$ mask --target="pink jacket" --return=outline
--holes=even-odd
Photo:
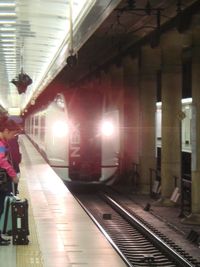
[[[5,169],[8,175],[12,178],[16,177],[17,175],[11,164],[8,162],[6,152],[7,152],[6,143],[7,145],[6,141],[2,140],[0,140],[0,168],[1,168]]]

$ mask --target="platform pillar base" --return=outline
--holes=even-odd
[[[171,207],[176,206],[176,203],[175,203],[169,199],[167,198],[161,198],[159,199],[151,205],[155,206],[166,207]]]
[[[194,213],[190,214],[191,215],[184,217],[186,218],[181,219],[181,223],[186,224],[200,225],[200,214],[195,214]]]

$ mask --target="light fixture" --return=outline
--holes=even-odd
[[[12,32],[16,31],[16,28],[15,27],[6,25],[7,26],[2,27],[1,25],[0,30],[2,32]]]
[[[10,2],[2,2],[1,4],[0,2],[0,7],[15,7],[16,5],[16,3]]]
[[[68,66],[71,68],[75,67],[77,64],[77,59],[76,55],[71,55],[69,56],[68,56],[66,61]]]
[[[27,88],[31,83],[32,85],[32,80],[29,76],[28,74],[24,73],[23,68],[23,43],[22,46],[21,51],[21,55],[20,59],[21,59],[20,63],[21,67],[21,71],[15,78],[11,80],[11,84],[12,83],[16,86],[19,93],[20,94],[25,93]]]
[[[16,16],[16,13],[14,12],[0,12],[0,17],[11,17]]]
[[[0,33],[0,36],[3,37],[16,37],[16,35],[12,33]]]
[[[26,90],[28,86],[32,83],[32,79],[25,73],[23,73],[23,69],[21,72],[16,78],[12,79],[11,83],[12,83],[16,86],[19,93],[20,94],[25,93]]]
[[[4,20],[6,19],[2,20],[0,18],[0,24],[10,25],[11,24],[16,24],[16,20]]]
[[[32,99],[31,101],[31,105],[35,105],[35,99]]]

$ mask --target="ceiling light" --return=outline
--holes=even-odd
[[[3,44],[0,46],[5,47],[15,47],[15,44]]]
[[[6,39],[2,38],[4,39],[0,39],[0,42],[16,42],[16,40],[12,38],[13,39]]]
[[[8,3],[10,2],[2,2],[4,3],[0,3],[0,7],[15,7],[16,5],[16,4],[12,2]]]
[[[4,55],[4,56],[5,59],[9,59],[14,58],[15,59],[16,58],[15,54],[11,55],[7,54],[9,55]]]
[[[0,33],[0,36],[3,37],[16,37],[16,35],[12,33]]]
[[[17,88],[19,94],[24,93],[25,93],[26,90],[29,85],[32,84],[32,80],[27,74],[23,72],[23,69],[21,69],[21,73],[13,79],[12,79],[11,83],[13,83]]]
[[[7,32],[16,31],[16,28],[14,27],[8,26],[4,26],[6,27],[0,27],[0,31]]]
[[[12,16],[16,16],[16,13],[14,12],[0,12],[0,16],[4,16],[4,17],[8,16],[8,17]]]
[[[16,47],[3,47],[2,50],[5,51],[14,51],[12,52],[16,51],[15,48]]]
[[[0,20],[0,24],[16,24],[16,20]]]

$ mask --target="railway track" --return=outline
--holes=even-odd
[[[176,244],[160,233],[152,226],[121,204],[110,196],[102,193],[100,194],[77,194],[75,196],[84,209],[104,234],[109,241],[122,257],[128,266],[161,267],[163,266],[168,267],[200,267],[200,263],[179,247]]]

